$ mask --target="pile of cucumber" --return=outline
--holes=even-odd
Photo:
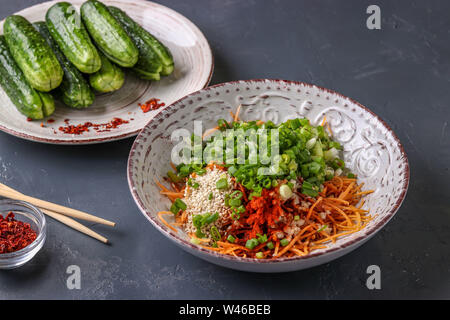
[[[20,112],[31,119],[42,119],[52,114],[55,109],[54,96],[70,108],[85,108],[93,104],[96,92],[106,93],[121,89],[125,79],[124,69],[128,69],[142,79],[157,81],[173,72],[174,66],[173,58],[170,52],[159,40],[144,29],[119,8],[107,6],[97,0],[89,0],[83,4],[79,15],[71,3],[61,2],[54,5],[46,13],[46,21],[32,24],[23,17],[17,15],[9,16],[4,23],[4,35],[0,35],[0,85]]]

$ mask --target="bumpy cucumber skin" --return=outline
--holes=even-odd
[[[89,0],[82,5],[81,10],[81,15],[84,23],[91,36],[98,47],[110,60],[123,67],[132,67],[137,63],[139,56],[139,51],[119,22],[115,19],[104,4],[95,0]]]
[[[42,102],[42,110],[45,117],[47,117],[51,115],[55,110],[55,102],[53,97],[50,93],[38,92]]]
[[[113,15],[123,26],[133,40],[143,44],[149,49],[151,48],[158,57],[163,66],[163,71],[166,66],[166,72],[172,72],[174,64],[173,57],[171,53],[168,48],[161,43],[156,37],[143,28],[130,17],[126,13],[120,9],[116,7],[110,6],[109,9]]]
[[[90,38],[88,33],[83,24],[80,16],[72,5],[66,2],[61,2],[54,5],[47,11],[46,18],[47,26],[51,35],[58,45],[61,50],[70,62],[80,71],[84,73],[95,73],[101,68],[101,61],[97,50]]]
[[[0,85],[4,90],[17,109],[24,115],[32,119],[42,119],[44,116],[42,109],[42,102],[40,97],[36,90],[29,84],[25,76],[16,63],[10,53],[4,36],[0,36]]]
[[[95,95],[91,89],[88,82],[77,68],[70,62],[59,48],[55,40],[53,39],[45,22],[38,22],[33,24],[33,25],[45,39],[55,54],[64,72],[63,80],[60,86],[56,91],[57,96],[61,99],[64,104],[73,108],[85,108],[93,104],[95,99]]]
[[[112,14],[121,24],[139,50],[139,59],[137,63],[133,68],[136,74],[141,78],[148,80],[160,80],[160,74],[170,74],[167,69],[163,72],[164,68],[163,61],[173,68],[173,60],[169,51],[157,40],[153,36],[140,26],[123,11],[116,7],[110,6],[108,8]],[[156,51],[154,48],[156,41],[158,43]],[[163,56],[164,60],[160,57]]]
[[[158,81],[161,79],[160,72],[153,73],[149,73],[149,72],[136,69],[133,68],[133,73],[141,79],[146,80],[154,81]]]
[[[4,27],[4,32],[5,38],[11,53],[19,67],[23,72],[29,83],[37,90],[44,92],[48,92],[56,88],[61,84],[63,76],[63,71],[57,59],[51,49],[43,38],[26,19],[21,16],[14,15],[9,17],[5,20]]]
[[[105,56],[101,54],[102,66],[100,70],[97,73],[90,75],[89,80],[92,87],[99,92],[104,93],[115,91],[119,89],[123,86],[125,80],[125,76],[123,70],[108,60]]]

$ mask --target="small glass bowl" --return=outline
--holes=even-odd
[[[4,200],[0,200],[0,213],[5,217],[9,212],[13,212],[16,220],[31,224],[32,229],[37,233],[37,238],[30,244],[24,248],[15,252],[0,254],[0,269],[13,269],[23,265],[29,261],[38,253],[45,243],[46,235],[46,220],[44,214],[36,207],[26,202],[16,200],[6,199]]]

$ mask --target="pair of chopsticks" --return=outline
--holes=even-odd
[[[12,199],[28,202],[40,208],[43,213],[78,231],[90,236],[104,243],[108,243],[108,239],[104,237],[71,218],[71,217],[114,227],[115,223],[78,210],[66,207],[46,201],[31,197],[23,194],[5,185],[0,183],[0,196]]]

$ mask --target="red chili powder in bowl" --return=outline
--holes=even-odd
[[[0,254],[14,252],[22,249],[29,245],[37,238],[37,234],[31,227],[29,223],[25,223],[21,221],[16,220],[13,212],[9,212],[5,218],[0,213]]]

